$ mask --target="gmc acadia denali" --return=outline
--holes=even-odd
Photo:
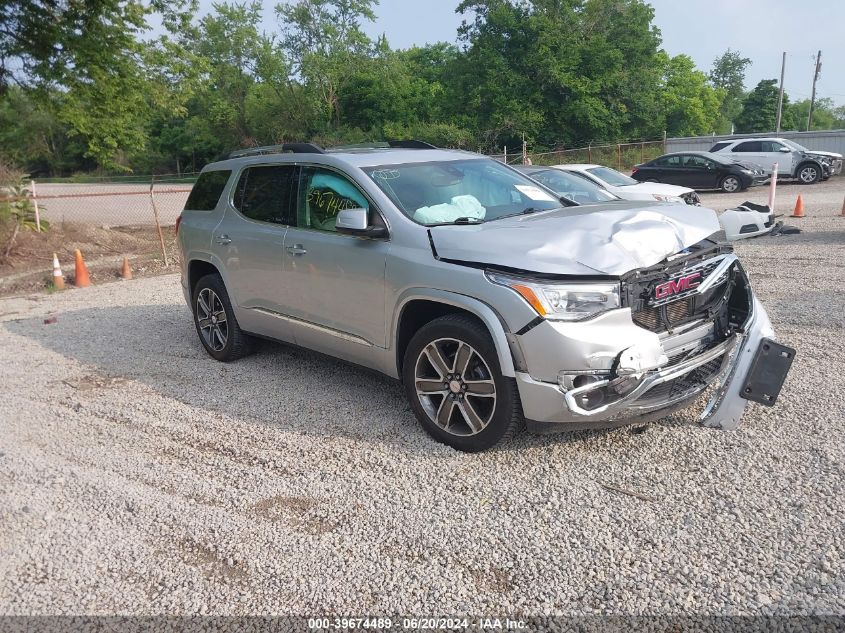
[[[249,352],[259,337],[288,342],[371,368],[401,380],[414,413],[425,430],[436,439],[462,451],[482,451],[513,435],[523,425],[534,431],[604,428],[656,419],[690,405],[710,386],[709,401],[700,417],[703,425],[735,429],[748,400],[773,405],[795,352],[775,342],[771,324],[732,248],[718,240],[719,223],[713,210],[686,205],[623,200],[581,207],[506,165],[474,153],[439,149],[418,141],[398,141],[370,146],[325,149],[304,142],[246,150],[204,168],[188,199],[177,228],[182,254],[182,285],[203,347],[218,361],[231,361]]]

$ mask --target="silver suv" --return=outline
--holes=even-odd
[[[774,342],[771,324],[735,254],[718,239],[719,225],[714,211],[697,207],[622,200],[582,207],[555,194],[527,176],[490,158],[467,152],[437,149],[414,140],[369,147],[324,149],[305,143],[247,150],[205,167],[190,195],[177,228],[182,252],[182,284],[202,345],[215,360],[231,361],[249,352],[260,337],[309,348],[374,369],[401,380],[415,415],[431,437],[464,451],[482,451],[515,434],[525,423],[534,432],[608,427],[660,418],[692,404],[708,386],[717,385],[700,419],[711,427],[736,428],[748,399],[773,405],[795,352]]]

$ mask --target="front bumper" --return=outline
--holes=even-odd
[[[657,369],[644,372],[635,388],[612,402],[587,410],[582,407],[579,397],[607,386],[608,380],[604,378],[586,385],[565,390],[558,384],[535,379],[526,372],[517,372],[516,377],[528,429],[542,432],[614,427],[635,422],[660,418],[688,405],[712,384],[720,384],[700,420],[704,425],[728,429],[736,428],[747,401],[738,394],[757,348],[763,338],[774,338],[774,333],[765,308],[754,298],[753,311],[744,329],[694,357]],[[685,343],[682,336],[662,340],[661,346],[674,346],[664,351],[670,357],[693,342],[694,330],[690,330]],[[548,349],[555,349],[550,340]]]

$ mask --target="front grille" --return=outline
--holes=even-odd
[[[689,271],[701,271],[701,281],[708,279],[721,260],[715,259],[692,266],[681,264],[670,266],[658,272],[638,275],[636,280],[625,282],[624,294],[626,303],[631,308],[633,321],[639,326],[650,331],[658,333],[671,330],[675,327],[700,319],[713,320],[725,315],[728,309],[728,299],[735,284],[736,266],[732,267],[714,286],[702,294],[693,288],[672,297],[656,299],[655,290],[659,285],[681,277]]]
[[[648,406],[671,402],[688,394],[690,395],[703,390],[718,373],[721,367],[724,356],[721,356],[676,379],[661,384],[649,390],[635,402],[639,406]]]
[[[688,321],[693,314],[694,306],[694,302],[691,297],[683,300],[657,307],[648,307],[633,314],[633,320],[640,326],[653,331],[661,331],[668,328],[663,327],[664,322],[670,325],[676,325]]]

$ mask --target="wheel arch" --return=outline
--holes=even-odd
[[[799,175],[802,168],[808,165],[811,165],[818,169],[819,175],[819,179],[820,181],[824,173],[824,169],[820,161],[810,158],[805,158],[798,163],[793,174],[793,178],[799,178]]]
[[[466,314],[478,320],[487,329],[496,350],[502,374],[508,377],[515,377],[515,367],[509,344],[505,326],[500,316],[488,305],[476,299],[455,293],[431,289],[412,289],[401,296],[394,314],[391,338],[395,352],[393,368],[397,376],[401,377],[403,360],[408,344],[416,331],[427,323],[446,314]]]
[[[211,261],[200,259],[193,259],[189,261],[187,269],[188,277],[188,293],[192,296],[197,282],[203,277],[209,274],[216,274],[220,275],[220,269]]]

